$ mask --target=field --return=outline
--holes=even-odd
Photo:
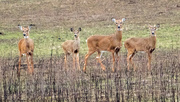
[[[180,102],[180,19],[180,0],[64,0],[45,0],[41,1],[35,0],[16,0],[0,0],[0,60],[0,101],[45,101],[80,102],[93,102],[97,101],[104,102],[151,102]],[[112,62],[112,54],[107,52],[103,54],[102,59],[108,71],[103,71],[97,62],[94,54],[89,58],[87,66],[87,74],[72,68],[72,57],[68,58],[69,65],[68,66],[69,70],[64,70],[64,55],[61,47],[61,43],[67,40],[73,39],[73,35],[70,31],[71,26],[77,29],[81,26],[82,30],[80,33],[81,44],[80,57],[80,65],[82,70],[84,63],[84,57],[88,50],[86,43],[86,40],[89,36],[97,34],[102,35],[107,35],[115,33],[115,25],[111,20],[113,17],[117,19],[121,19],[125,16],[126,20],[123,26],[123,35],[122,43],[129,37],[148,37],[149,35],[148,25],[160,24],[160,27],[157,31],[157,44],[156,49],[153,53],[151,66],[153,70],[149,71],[147,69],[147,57],[145,53],[137,53],[133,59],[137,69],[136,71],[131,70],[127,72],[126,57],[127,52],[123,46],[120,52],[121,56],[120,61],[115,63],[120,64],[120,67],[116,66],[116,72],[111,72]],[[23,63],[21,67],[21,76],[17,78],[18,56],[18,49],[17,45],[19,40],[24,36],[17,26],[19,23],[23,26],[27,26],[30,24],[35,24],[36,26],[31,28],[30,37],[35,41],[34,61],[35,72],[33,76],[27,73],[27,67],[25,59],[23,57]]]

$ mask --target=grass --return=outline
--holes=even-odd
[[[45,30],[40,30],[32,27],[31,31],[30,32],[30,37],[34,40],[35,46],[35,50],[34,52],[35,56],[50,56],[51,50],[55,50],[55,54],[59,54],[59,55],[63,53],[63,51],[61,47],[61,43],[67,40],[69,40],[74,39],[73,34],[70,30],[69,28],[53,29],[54,30],[49,29]],[[160,28],[157,31],[157,46],[156,48],[160,50],[169,49],[176,49],[180,48],[180,43],[179,39],[180,27],[179,25],[170,25],[162,24]],[[8,57],[11,53],[14,57],[18,55],[18,48],[17,46],[18,42],[23,36],[21,31],[16,30],[15,32],[5,32],[5,35],[1,35],[0,38],[1,43],[0,44],[0,50],[1,48],[0,55],[2,57]],[[98,27],[88,27],[82,28],[82,31],[80,32],[81,46],[81,50],[80,54],[84,54],[87,53],[88,49],[87,47],[86,40],[89,36],[94,35],[106,35],[113,34],[115,31],[115,27],[113,23],[112,24],[107,26],[102,27],[96,26]],[[124,42],[126,38],[133,37],[147,37],[150,35],[149,32],[148,25],[140,26],[132,25],[128,25],[126,22],[124,25],[123,37],[122,42]],[[123,53],[125,50],[123,46],[122,51]]]

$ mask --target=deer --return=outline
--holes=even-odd
[[[34,70],[33,58],[34,46],[34,42],[29,36],[29,32],[32,26],[36,26],[31,24],[27,27],[23,27],[19,25],[18,26],[19,28],[23,33],[24,38],[20,39],[18,44],[19,54],[19,63],[18,72],[18,76],[20,76],[21,59],[21,58],[24,54],[26,57],[28,69],[28,72],[31,74],[33,74]]]
[[[125,18],[119,19],[117,20],[114,18],[111,20],[115,23],[116,27],[116,32],[114,34],[108,35],[93,35],[87,38],[88,53],[85,55],[85,59],[83,71],[84,72],[86,73],[86,69],[88,57],[92,55],[93,53],[97,52],[97,57],[96,57],[101,66],[102,70],[105,71],[106,69],[100,58],[101,58],[102,52],[107,51],[112,53],[113,63],[112,72],[114,72],[115,62],[115,56],[114,56],[116,53],[117,59],[119,57],[118,54],[121,48],[122,44],[121,42],[122,38],[122,27],[123,23],[125,20]]]
[[[148,65],[148,70],[152,69],[151,68],[151,60],[152,54],[156,47],[156,30],[161,26],[158,24],[153,26],[149,25],[150,32],[150,36],[145,38],[138,38],[134,37],[126,39],[124,43],[125,48],[126,48],[128,53],[127,54],[127,67],[129,71],[129,62],[130,62],[132,66],[133,64],[134,70],[135,72],[136,68],[134,67],[134,63],[133,63],[132,59],[134,56],[138,51],[142,51],[146,53],[147,53],[148,58],[148,62],[147,67]]]
[[[72,54],[73,58],[73,67],[75,70],[75,63],[77,63],[78,70],[80,70],[79,57],[80,43],[80,38],[79,37],[81,29],[80,27],[78,30],[74,30],[73,28],[70,28],[70,31],[74,33],[74,40],[68,40],[62,43],[61,45],[65,54],[64,61],[65,68],[67,69],[67,59],[68,55]]]

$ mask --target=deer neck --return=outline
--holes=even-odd
[[[78,37],[79,38],[75,38],[74,41],[79,42],[80,42],[80,38]]]
[[[79,49],[80,47],[80,39],[79,38],[75,38],[74,41],[74,46],[73,44],[74,49]]]
[[[121,42],[122,36],[122,31],[120,30],[116,30],[116,34],[115,35],[116,39],[120,40]]]
[[[79,37],[77,38],[75,38],[74,41],[77,45],[80,45],[80,41]]]

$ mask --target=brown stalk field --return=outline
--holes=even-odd
[[[57,102],[126,102],[180,102],[180,43],[179,39],[180,29],[180,0],[0,0],[0,72],[0,102],[22,102],[26,101],[41,102]],[[134,72],[132,67],[128,72],[126,57],[127,52],[123,45],[120,53],[120,60],[116,62],[116,72],[111,72],[112,62],[112,58],[111,53],[105,52],[102,57],[103,63],[106,66],[107,70],[103,71],[96,59],[96,54],[94,54],[88,59],[87,70],[86,74],[82,71],[84,64],[84,57],[88,50],[85,40],[90,36],[96,34],[108,35],[115,32],[115,27],[111,20],[113,17],[119,19],[126,18],[124,26],[122,43],[129,37],[147,37],[149,30],[147,30],[148,25],[160,24],[160,28],[157,32],[157,45],[155,50],[152,55],[151,70],[147,70],[147,55],[144,53],[137,53],[133,59],[137,69]],[[34,74],[32,75],[28,74],[26,61],[24,56],[21,67],[21,73],[20,77],[17,77],[18,60],[19,60],[17,43],[18,44],[19,39],[23,37],[22,33],[17,26],[19,24],[26,26],[30,24],[35,24],[35,27],[32,27],[30,33],[35,43],[34,60]],[[81,37],[80,63],[81,71],[74,69],[73,70],[72,57],[68,57],[68,70],[65,70],[64,65],[64,56],[63,51],[60,47],[60,44],[66,40],[74,39],[72,34],[70,34],[70,26],[75,28],[82,27]]]

